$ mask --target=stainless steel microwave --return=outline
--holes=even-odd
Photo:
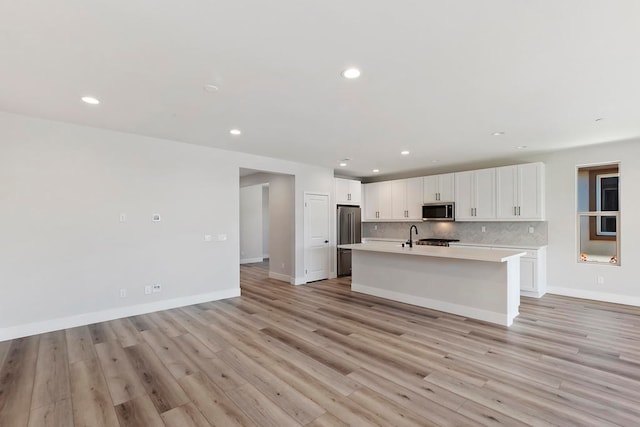
[[[450,202],[451,203],[436,203],[424,204],[422,208],[422,221],[455,221],[455,214],[454,203]]]

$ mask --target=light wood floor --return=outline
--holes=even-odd
[[[640,309],[548,295],[539,300],[523,298],[520,315],[510,329],[350,292],[347,279],[326,281],[295,287],[267,278],[264,265],[254,265],[241,268],[242,297],[119,320],[0,343],[0,427],[41,426],[263,426],[474,425],[640,426]]]

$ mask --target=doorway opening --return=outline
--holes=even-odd
[[[239,221],[240,235],[240,264],[262,263],[262,268],[266,267],[265,261],[268,261],[268,273],[270,278],[292,283],[295,272],[294,229],[295,225],[294,184],[294,176],[290,175],[250,169],[240,168],[239,184],[240,188],[240,217]]]

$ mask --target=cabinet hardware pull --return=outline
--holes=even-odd
[[[517,209],[514,205],[513,210],[514,217],[515,216],[517,216]]]
[[[518,216],[522,215],[521,214],[520,212],[521,210],[520,206],[518,206]]]

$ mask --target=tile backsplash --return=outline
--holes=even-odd
[[[379,238],[408,239],[410,226],[414,224],[418,227],[418,238],[445,238],[458,239],[462,242],[468,243],[518,245],[529,246],[546,245],[548,240],[548,225],[546,221],[537,221],[533,222],[420,222],[410,223],[362,222],[362,238]],[[533,233],[529,233],[529,227],[533,227]],[[485,227],[485,232],[482,232],[482,227]]]

